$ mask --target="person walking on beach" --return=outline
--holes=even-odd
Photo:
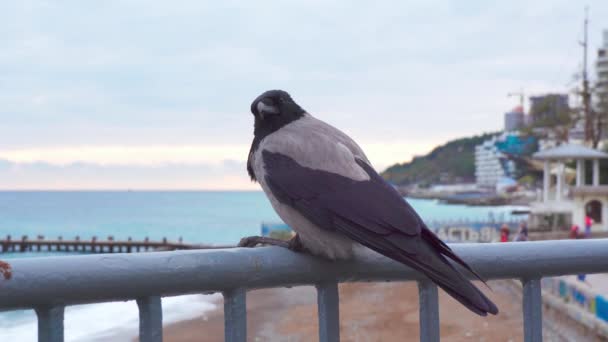
[[[520,224],[517,235],[515,236],[514,241],[519,242],[524,241],[528,241],[528,230],[527,223],[524,221],[523,220]]]

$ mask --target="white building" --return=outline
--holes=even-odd
[[[585,215],[590,216],[594,222],[592,230],[608,230],[608,185],[600,183],[600,160],[608,158],[608,154],[580,145],[564,144],[557,147],[538,152],[533,155],[536,159],[542,160],[544,164],[542,196],[535,202],[531,204],[530,223],[532,227],[567,228],[572,224],[576,224],[583,229]],[[572,185],[567,185],[565,164],[569,161],[576,161],[576,169],[575,178]],[[591,179],[587,179],[586,165],[589,163],[592,169]]]
[[[597,79],[596,84],[597,89],[596,89],[598,97],[604,99],[605,101],[608,100],[608,30],[603,31],[603,46],[598,50],[598,54],[596,64]]]
[[[596,65],[595,99],[594,104],[601,113],[608,107],[608,30],[604,30],[603,35],[603,46],[598,49]],[[603,126],[602,139],[608,138],[608,123],[604,121]]]
[[[497,141],[503,141],[508,135],[506,132],[498,136],[495,136],[479,145],[475,146],[475,173],[477,186],[490,188],[495,188],[498,183],[505,178],[509,177],[515,172],[515,164],[505,154],[500,151],[496,145]]]

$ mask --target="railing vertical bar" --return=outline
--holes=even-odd
[[[162,320],[162,305],[160,296],[150,296],[136,299],[139,310],[139,337],[141,342],[162,342],[163,337]]]
[[[440,338],[439,315],[438,290],[436,285],[426,279],[425,281],[418,281],[419,297],[419,306],[420,342],[438,342]]]
[[[40,307],[35,309],[38,320],[38,342],[64,342],[64,306],[54,306],[52,307]]]
[[[316,284],[317,291],[318,307],[319,335],[319,342],[338,342],[340,338],[339,307],[339,295],[338,284],[334,282],[330,283]]]
[[[523,287],[523,305],[522,303],[524,318],[523,316],[524,324],[524,342],[541,342],[543,338],[542,337],[542,303],[540,279],[538,278],[534,278],[532,279],[522,279]]]
[[[239,288],[223,292],[224,300],[224,311],[225,335],[224,340],[227,342],[242,342],[246,341],[247,335],[247,323],[246,300],[246,289],[242,288]]]

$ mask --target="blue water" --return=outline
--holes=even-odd
[[[260,222],[281,222],[262,192],[208,192],[130,191],[24,192],[0,192],[0,237],[11,235],[14,240],[26,234],[31,240],[42,234],[47,239],[54,239],[61,235],[64,239],[71,239],[78,235],[81,239],[89,239],[96,235],[102,241],[111,235],[119,241],[131,237],[135,240],[142,240],[146,237],[159,241],[165,237],[171,241],[177,241],[180,237],[187,243],[224,244],[235,244],[244,236],[260,234]],[[434,200],[409,199],[410,204],[417,210],[424,220],[486,220],[490,215],[500,220],[509,218],[512,207],[473,207],[461,205],[446,205]]]
[[[243,236],[258,233],[261,220],[276,221],[278,217],[260,192],[154,192],[150,191],[116,192],[82,192],[0,192],[0,236],[11,234],[13,238],[20,238],[23,234],[33,238],[40,234],[51,240],[61,235],[65,239],[71,239],[78,235],[82,239],[89,239],[94,236],[104,240],[110,235],[119,240],[131,237],[136,240],[143,240],[146,236],[153,240],[160,240],[164,237],[175,242],[181,236],[185,242],[194,243],[235,244]]]
[[[78,235],[82,239],[89,239],[94,236],[104,240],[110,235],[119,240],[131,237],[135,240],[142,240],[146,237],[158,241],[165,237],[171,241],[177,241],[181,236],[186,243],[223,244],[236,244],[242,236],[259,235],[261,222],[281,222],[262,192],[184,192],[122,191],[56,192],[0,192],[0,238],[10,234],[16,240],[27,234],[31,240],[42,234],[47,240],[61,236],[65,239],[71,239]],[[71,306],[66,309],[65,341],[116,341],[115,331],[120,331],[127,336],[136,336],[138,320],[137,305],[132,302],[126,302]],[[486,220],[490,215],[499,219],[509,219],[512,207],[469,207],[461,205],[445,205],[435,200],[408,200],[426,221],[463,220]],[[36,341],[36,319],[32,309],[0,313],[0,341]],[[212,310],[215,306],[212,298],[198,295],[163,298],[163,315],[167,323],[197,317],[206,310]],[[23,257],[42,256],[49,253],[31,253],[0,254],[0,259]]]

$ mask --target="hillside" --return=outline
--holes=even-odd
[[[483,135],[453,140],[432,150],[428,155],[415,157],[409,162],[392,165],[380,174],[392,184],[405,185],[417,183],[421,185],[435,183],[474,182],[475,178],[475,173],[474,152],[475,146],[492,137],[495,133],[482,134]]]

